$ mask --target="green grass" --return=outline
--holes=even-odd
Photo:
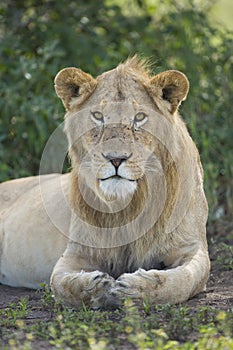
[[[19,319],[22,319],[26,317],[28,312],[28,298],[23,298],[16,304],[12,303],[6,309],[2,310],[0,310],[0,314],[1,318],[0,323],[1,327],[14,327]]]
[[[220,311],[207,306],[194,309],[183,306],[160,305],[153,306],[146,303],[142,306],[135,305],[131,300],[127,300],[122,310],[107,312],[92,311],[84,307],[78,311],[62,307],[54,302],[47,286],[41,299],[43,307],[52,312],[52,318],[48,321],[43,320],[28,324],[27,316],[30,312],[27,300],[23,299],[6,309],[1,311],[1,318],[0,322],[4,344],[3,349],[33,349],[34,345],[43,342],[48,347],[56,349],[91,349],[95,350],[112,349],[159,349],[212,350],[229,350],[233,348],[232,329],[232,310]]]

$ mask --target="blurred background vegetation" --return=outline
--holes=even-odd
[[[181,108],[181,113],[200,151],[205,173],[205,185],[210,208],[210,222],[233,213],[232,191],[233,183],[232,177],[233,169],[232,155],[233,131],[232,97],[233,87],[233,35],[230,29],[216,23],[216,10],[214,1],[156,0],[68,0],[5,0],[0,2],[0,181],[38,173],[41,155],[47,139],[63,118],[64,112],[63,106],[56,97],[53,87],[53,78],[59,70],[67,66],[76,66],[96,76],[104,71],[112,68],[130,55],[138,53],[143,57],[151,57],[155,63],[154,73],[168,69],[177,69],[183,71],[189,78],[191,85],[189,97]]]

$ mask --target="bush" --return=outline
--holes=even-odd
[[[155,72],[167,69],[178,69],[184,71],[191,83],[190,95],[181,112],[200,151],[205,171],[206,190],[211,210],[211,219],[232,212],[232,152],[231,148],[233,136],[231,104],[233,85],[233,72],[231,68],[233,57],[232,33],[226,33],[212,26],[207,16],[211,5],[208,1],[198,9],[191,1],[185,5],[178,1],[165,0],[162,5],[158,0],[152,1],[128,0],[119,5],[117,1],[101,0],[97,2],[93,0],[67,1],[47,0],[39,3],[35,0],[7,0],[0,3],[0,70],[1,76],[0,97],[0,180],[29,175],[38,173],[41,154],[50,134],[62,120],[64,113],[61,104],[56,97],[53,87],[53,79],[57,72],[65,66],[79,66],[95,75],[113,67],[129,56],[137,52],[144,56],[152,57],[156,64]]]

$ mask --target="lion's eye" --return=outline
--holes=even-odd
[[[134,122],[139,124],[143,124],[146,120],[147,119],[147,115],[145,114],[146,113],[140,112],[136,114],[134,118]]]
[[[91,114],[94,120],[98,122],[102,122],[104,121],[103,114],[101,112],[97,111],[93,112],[91,112]]]

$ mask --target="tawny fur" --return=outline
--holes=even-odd
[[[1,184],[0,194],[11,197],[10,202],[3,199],[2,224],[2,233],[1,283],[37,287],[40,280],[48,280],[52,270],[51,285],[56,298],[68,305],[80,306],[83,302],[95,308],[116,307],[121,299],[129,296],[136,299],[148,298],[154,302],[182,302],[204,289],[209,273],[209,262],[205,228],[208,210],[203,188],[203,174],[198,152],[183,122],[177,112],[177,108],[187,95],[189,84],[184,74],[177,71],[169,71],[153,76],[146,62],[134,57],[96,78],[76,68],[65,68],[55,78],[55,88],[67,111],[65,119],[65,130],[69,142],[72,174],[61,176],[61,190],[48,195],[49,188],[58,188],[59,176],[45,178],[38,186],[35,180],[26,180],[22,183]],[[110,158],[124,158],[117,171],[129,181],[136,181],[135,191],[130,197],[124,189],[119,198],[117,192],[108,198],[101,190],[98,182],[107,180],[114,170]],[[23,250],[15,262],[18,266],[15,270],[11,263],[11,241]],[[40,215],[30,213],[30,201],[34,202],[38,187],[42,195],[34,206]],[[11,194],[11,190],[14,186],[20,189],[16,203]],[[160,203],[163,199],[163,185],[166,189],[162,211],[158,212]],[[137,124],[137,114],[144,113],[146,118]],[[24,210],[24,225],[19,225],[22,206]],[[37,259],[30,263],[30,256],[35,249]],[[95,120],[95,112],[104,119]],[[38,236],[43,246],[38,250]],[[41,267],[35,265],[39,255]],[[39,272],[32,277],[33,268]],[[20,243],[20,237],[27,237]],[[30,274],[26,264],[30,264]],[[59,259],[62,249],[64,255]],[[28,200],[21,200],[21,195]],[[20,230],[20,235],[13,235]],[[28,246],[27,239],[31,242]]]

